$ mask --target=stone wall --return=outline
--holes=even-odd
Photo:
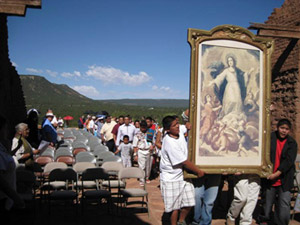
[[[299,100],[300,94],[299,73],[300,57],[300,42],[298,39],[280,38],[275,38],[274,41],[275,45],[272,57],[272,100],[273,104],[272,119],[272,128],[276,127],[277,121],[281,118],[287,118],[291,120],[293,124],[292,134],[297,140],[300,145],[300,112],[300,104]],[[267,24],[291,26],[300,26],[300,0],[286,0],[283,4],[281,8],[276,8],[265,23]]]
[[[26,118],[26,111],[25,102],[24,98],[21,84],[19,76],[15,68],[10,61],[9,57],[8,48],[8,37],[7,18],[5,14],[0,14],[0,100],[0,114],[6,118],[9,123],[8,130],[10,139],[14,134],[14,126],[19,123],[24,121]]]

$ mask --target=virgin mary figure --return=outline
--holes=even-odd
[[[222,105],[222,109],[219,115],[220,119],[227,115],[231,114],[240,115],[244,113],[243,104],[246,94],[245,74],[243,71],[236,67],[236,59],[234,55],[228,54],[226,57],[226,61],[228,65],[219,75],[209,83],[210,86],[214,84],[217,88],[216,94],[218,97]]]

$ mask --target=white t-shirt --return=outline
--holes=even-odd
[[[94,121],[95,120],[90,120],[89,124],[88,125],[89,130],[90,129],[94,129],[95,124]]]
[[[160,179],[163,181],[176,181],[183,180],[183,176],[182,163],[187,160],[188,156],[188,153],[187,144],[183,134],[180,133],[179,138],[177,139],[170,137],[168,134],[164,137],[161,151],[160,172]]]
[[[121,153],[122,158],[129,158],[129,159],[131,158],[131,154],[133,150],[132,144],[131,143],[125,144],[126,143],[121,143],[119,147],[119,149]]]
[[[58,122],[56,116],[54,116],[51,122],[51,124],[57,124]]]
[[[181,124],[179,127],[180,131],[181,134],[182,132],[183,136],[187,131],[187,130],[186,126]]]
[[[133,138],[136,132],[136,127],[131,124],[125,125],[127,124],[124,124],[120,126],[118,130],[118,133],[116,142],[116,146],[119,146],[120,144],[120,140],[123,140],[123,136],[126,135],[130,136],[129,137],[129,141],[132,142],[133,140]]]

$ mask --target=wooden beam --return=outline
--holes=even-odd
[[[41,6],[41,0],[0,0],[0,5],[3,4],[21,5],[34,6]]]
[[[251,25],[247,28],[250,29],[254,29],[258,30],[258,35],[261,36],[274,37],[274,38],[278,37],[285,38],[291,38],[300,39],[300,27],[298,26],[289,26],[279,25],[265,24],[255,23],[251,23]]]
[[[291,31],[298,32],[296,31],[300,32],[300,27],[298,26],[290,26],[280,25],[268,24],[256,23],[250,22],[251,25],[250,26],[248,29],[259,29],[263,28],[263,29],[280,30]]]
[[[258,35],[261,36],[274,37],[274,38],[278,37],[283,38],[287,38],[300,39],[300,32],[297,33],[288,31],[269,30],[260,29],[259,31],[258,29]]]
[[[0,4],[0,13],[10,14],[15,15],[21,15],[19,16],[25,15],[25,9],[26,9],[25,5],[18,5],[4,4]]]
[[[0,13],[11,15],[15,15],[24,16],[26,12],[26,8],[28,7],[41,8],[41,0],[0,0]]]

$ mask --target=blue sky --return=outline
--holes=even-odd
[[[42,9],[28,9],[25,17],[8,17],[9,41],[9,50],[10,58],[19,74],[30,74],[43,76],[51,82],[61,84],[66,84],[86,96],[95,99],[146,98],[172,98],[189,99],[190,47],[187,41],[187,28],[193,28],[209,30],[216,26],[224,24],[231,24],[248,28],[250,22],[264,23],[275,8],[279,8],[285,0],[212,0],[208,1],[200,0],[95,0],[84,1],[80,0],[42,0]]]

